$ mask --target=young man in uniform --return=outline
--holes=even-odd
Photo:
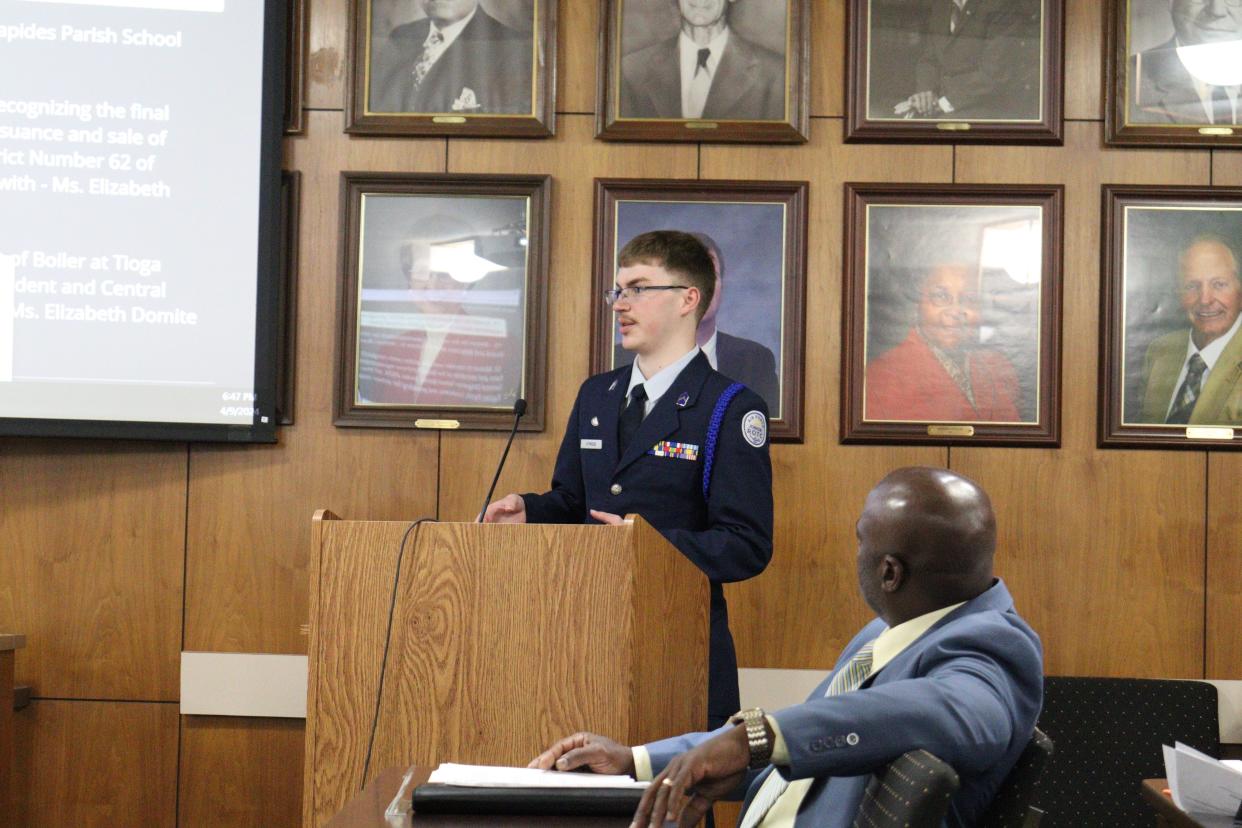
[[[696,343],[696,328],[713,297],[715,276],[708,250],[690,233],[655,231],[636,236],[619,253],[615,288],[605,295],[617,318],[624,348],[637,354],[633,365],[591,377],[580,388],[559,452],[550,492],[507,495],[487,506],[484,522],[578,523],[619,523],[625,514],[638,513],[706,574],[711,585],[711,615],[708,712],[711,725],[722,723],[740,707],[735,656],[722,584],[752,577],[764,569],[772,554],[772,499],[766,404],[757,394],[714,370]]]

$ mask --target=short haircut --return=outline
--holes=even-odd
[[[713,300],[715,289],[715,270],[707,249],[702,242],[689,233],[671,230],[658,230],[640,234],[629,241],[618,254],[618,266],[622,268],[640,264],[662,267],[671,274],[680,277],[699,291],[700,299],[695,318],[701,320]]]

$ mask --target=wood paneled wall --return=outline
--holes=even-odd
[[[0,629],[28,634],[28,646],[17,656],[17,680],[33,685],[35,701],[17,717],[17,813],[27,824],[295,825],[299,822],[302,742],[299,722],[178,717],[178,654],[182,649],[304,653],[310,516],[321,506],[353,519],[472,518],[503,444],[501,434],[396,432],[332,427],[331,406],[339,220],[338,183],[341,170],[546,173],[553,176],[548,430],[518,437],[499,491],[545,487],[575,389],[587,374],[593,177],[809,179],[805,444],[773,447],[777,512],[776,557],[761,578],[728,589],[740,661],[744,667],[826,668],[866,615],[855,587],[853,521],[868,488],[889,469],[912,462],[947,466],[977,478],[991,492],[1001,518],[999,569],[1044,640],[1050,673],[1235,678],[1242,676],[1242,520],[1235,505],[1242,492],[1242,454],[1096,450],[1100,183],[1242,184],[1242,154],[1204,150],[1114,150],[1102,148],[1101,11],[1092,0],[1067,0],[1066,145],[1054,148],[842,145],[844,0],[813,0],[812,141],[799,147],[611,144],[593,140],[597,18],[595,0],[561,0],[556,138],[540,141],[349,138],[342,133],[348,1],[311,0],[305,134],[287,140],[285,166],[303,173],[298,291],[296,425],[281,430],[279,445],[259,447],[8,439],[0,443]],[[1057,450],[838,445],[843,181],[1055,182],[1065,186],[1063,446]]]

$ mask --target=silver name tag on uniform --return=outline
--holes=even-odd
[[[580,449],[587,449],[598,450],[602,449],[602,440],[598,439],[580,439]]]

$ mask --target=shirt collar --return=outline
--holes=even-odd
[[[707,342],[700,346],[707,357],[712,368],[718,370],[717,344],[718,338],[718,331],[713,331],[712,335]]]
[[[874,641],[871,674],[876,673],[914,643],[936,623],[948,614],[962,606],[966,602],[960,602],[930,612],[904,622],[894,627],[885,629]]]
[[[639,384],[643,384],[646,391],[649,409],[670,388],[677,377],[688,364],[696,357],[700,350],[697,344],[683,356],[658,372],[652,378],[645,378],[640,369],[637,357],[633,363],[630,381],[627,390],[627,397],[634,387]]]
[[[697,53],[702,48],[707,48],[711,51],[706,64],[709,76],[713,76],[729,37],[729,27],[725,26],[719,34],[714,37],[704,46],[699,46],[683,31],[679,36],[679,53],[683,77],[692,77],[697,67]]]
[[[1230,329],[1223,335],[1217,338],[1200,350],[1195,344],[1192,335],[1188,338],[1187,361],[1194,353],[1199,353],[1209,372],[1213,367],[1225,348],[1242,325],[1242,314],[1238,315]]]
[[[443,47],[446,48],[459,36],[462,31],[471,21],[478,11],[478,6],[476,6],[469,15],[458,21],[442,28],[437,26],[433,21],[430,21],[430,27],[428,37],[434,31],[439,31],[443,39]]]

